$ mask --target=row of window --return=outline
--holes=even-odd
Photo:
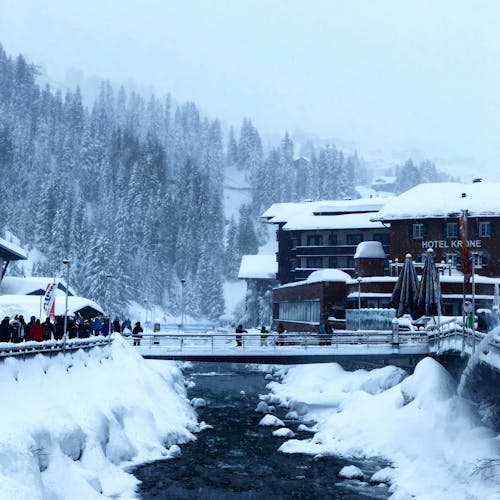
[[[492,221],[478,221],[474,226],[474,237],[483,238],[489,238],[495,235],[495,227]],[[414,223],[409,226],[410,237],[415,240],[426,239],[428,230],[427,224],[423,223]],[[442,236],[446,239],[459,239],[459,226],[457,222],[445,222],[442,227]]]
[[[332,233],[327,235],[317,234],[306,235],[306,246],[339,246],[339,235]],[[346,234],[345,243],[347,245],[357,245],[365,239],[363,233],[349,233],[351,234]],[[370,241],[378,241],[385,245],[389,245],[390,241],[390,237],[388,233],[376,233],[372,236],[368,236]],[[301,246],[301,241],[297,238],[292,238],[292,247]]]
[[[278,303],[278,316],[279,320],[286,321],[318,322],[320,321],[320,303],[318,299],[314,301],[294,302],[288,302]]]
[[[327,257],[317,256],[313,256],[311,257],[306,257],[301,259],[301,265],[299,266],[308,269],[318,269],[327,268],[336,269],[341,268],[350,269],[354,269],[355,265],[354,258],[351,256],[343,257],[331,256]],[[296,268],[296,261],[295,258],[292,262],[292,268]],[[325,267],[325,261],[327,258],[327,264]]]

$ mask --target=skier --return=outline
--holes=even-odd
[[[236,342],[238,347],[242,347],[242,333],[248,333],[247,330],[243,329],[243,327],[240,323],[236,328],[235,330],[236,336]]]

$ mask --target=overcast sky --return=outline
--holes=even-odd
[[[160,94],[170,91],[177,100],[194,100],[207,112],[239,127],[243,116],[249,116],[263,133],[280,133],[297,128],[327,138],[333,137],[355,142],[362,155],[369,156],[378,150],[386,157],[415,148],[449,168],[454,163],[465,180],[485,170],[499,180],[500,129],[500,2],[445,0],[424,1],[246,0],[115,0],[0,0],[0,40],[8,54],[24,53],[54,81],[63,81],[70,67],[117,82],[131,80],[145,86],[152,85]]]

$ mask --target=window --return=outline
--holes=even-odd
[[[424,224],[422,223],[415,223],[411,225],[412,229],[411,235],[412,239],[423,239],[424,237]]]
[[[323,240],[322,235],[308,235],[307,238],[307,246],[320,246],[323,244]]]
[[[492,226],[491,222],[479,222],[478,225],[478,236],[481,238],[488,238],[492,236]]]
[[[323,258],[321,257],[307,257],[306,260],[306,268],[322,268],[323,266]]]
[[[291,238],[291,249],[295,249],[299,244],[299,239],[294,237],[295,238]]]
[[[357,233],[353,234],[348,234],[347,237],[347,245],[356,245],[363,241],[363,235],[360,233]]]
[[[346,268],[349,269],[354,269],[355,265],[354,258],[352,257],[347,257],[346,260]]]
[[[445,238],[453,239],[457,239],[458,237],[458,223],[452,222],[451,223],[447,222],[449,223],[445,223]]]
[[[329,256],[328,259],[328,267],[331,268],[337,268],[338,266],[338,261],[337,257],[333,256]]]
[[[487,264],[487,259],[483,252],[475,252],[473,253],[472,254],[472,261],[475,269],[481,268],[486,266]]]
[[[460,266],[461,262],[461,256],[457,253],[447,253],[444,255],[445,263],[447,264],[451,264],[452,268],[457,268]]]
[[[336,246],[337,244],[337,235],[335,234],[329,234],[328,237],[328,245],[331,246]]]
[[[319,322],[320,316],[320,301],[305,301],[303,302],[287,302],[278,304],[279,312],[278,311],[279,320],[300,321],[309,322]]]

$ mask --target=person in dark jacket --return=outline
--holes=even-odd
[[[10,342],[11,335],[10,332],[10,318],[7,316],[1,321],[0,326],[0,342]]]
[[[121,326],[119,318],[115,317],[112,324],[112,332],[122,333],[121,332]]]
[[[261,346],[266,346],[269,332],[266,328],[265,325],[262,325],[260,333],[261,335]]]
[[[25,328],[26,333],[25,335],[26,339],[29,339],[29,334],[31,329],[35,324],[35,316],[31,316],[30,319],[29,323],[26,326],[26,330]]]
[[[240,323],[236,328],[235,330],[236,336],[236,342],[238,347],[242,347],[242,333],[247,333],[247,330],[243,329],[243,327]]]
[[[22,326],[22,330],[21,333],[23,340],[27,338],[27,325],[24,319],[23,315],[19,315],[18,319]]]
[[[141,333],[143,333],[143,329],[139,321],[135,323],[135,325],[133,331],[132,330],[133,344],[135,346],[140,346],[140,341],[142,337]]]
[[[280,345],[278,346],[284,345],[284,335],[285,331],[284,327],[282,323],[279,323],[277,328],[278,338],[276,344],[276,345]]]
[[[10,323],[11,337],[11,341],[16,343],[20,343],[23,339],[23,333],[24,333],[22,325],[19,320],[18,315],[15,315],[13,319],[12,319]]]
[[[30,340],[38,341],[42,341],[45,340],[45,336],[46,334],[45,329],[42,324],[41,324],[39,319],[37,319],[34,326],[31,328],[30,333]]]
[[[46,335],[46,339],[48,340],[52,340],[52,339],[55,334],[55,330],[54,325],[50,322],[50,317],[47,317],[43,325],[45,329]]]
[[[58,340],[62,340],[64,336],[64,317],[60,316],[55,318],[55,326],[54,324],[55,330],[55,339]]]

